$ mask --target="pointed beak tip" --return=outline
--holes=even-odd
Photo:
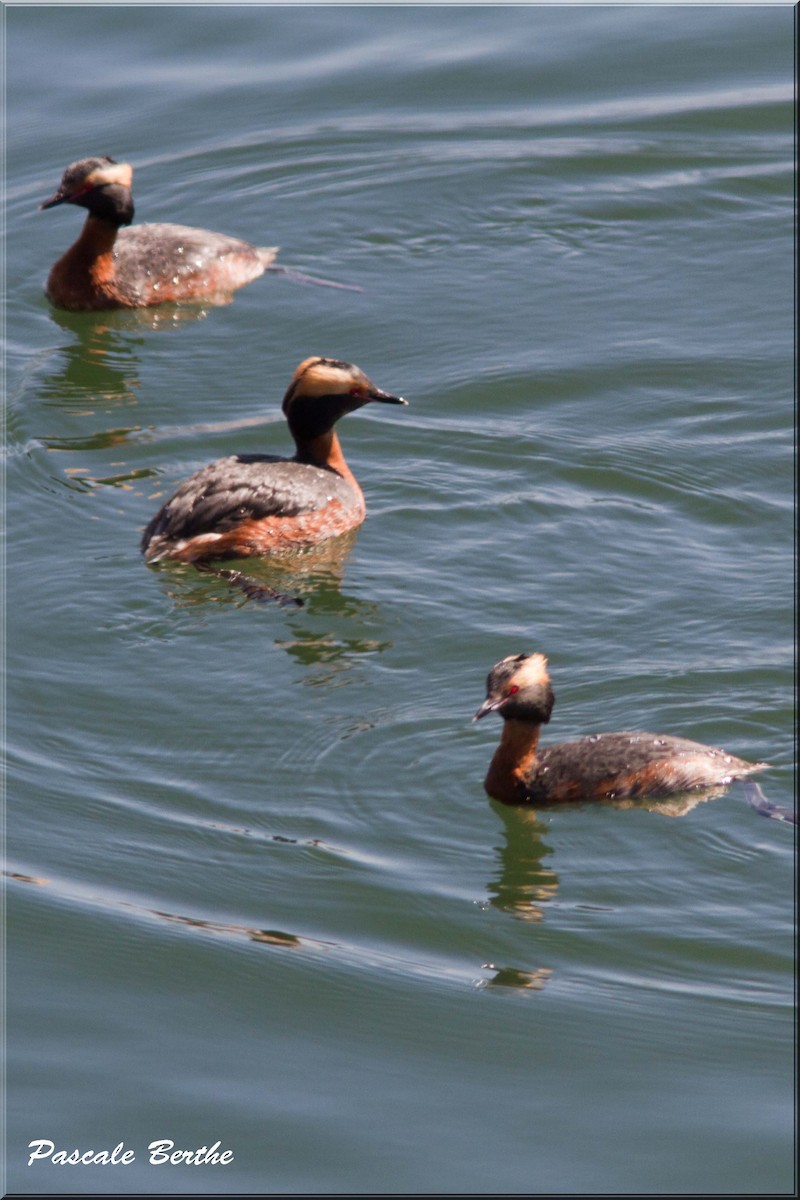
[[[501,711],[504,703],[502,699],[493,699],[488,696],[478,709],[473,718],[473,722],[481,719],[490,713]]]
[[[376,393],[372,398],[381,402],[382,402],[404,406],[408,406],[408,401],[402,397],[397,396],[387,393]]]

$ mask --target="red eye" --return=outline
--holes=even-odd
[[[519,686],[514,684],[509,687],[508,691],[508,695],[515,695],[520,691]]]

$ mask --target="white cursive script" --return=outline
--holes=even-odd
[[[129,1165],[136,1161],[133,1149],[125,1149],[122,1141],[112,1150],[56,1150],[55,1143],[48,1139],[35,1139],[28,1144],[29,1152],[28,1167],[38,1161],[47,1160],[52,1165]],[[152,1141],[148,1146],[150,1165],[229,1165],[235,1157],[230,1149],[220,1150],[221,1143],[218,1139],[212,1146],[203,1145],[195,1149],[176,1149],[174,1141],[167,1139]]]
[[[153,1165],[168,1164],[172,1165],[183,1164],[192,1165],[219,1164],[226,1165],[233,1160],[233,1153],[229,1150],[219,1151],[220,1141],[216,1141],[211,1147],[203,1146],[195,1150],[174,1150],[174,1141],[166,1140],[152,1142],[147,1146],[150,1153],[149,1161]]]
[[[128,1165],[136,1160],[133,1150],[124,1150],[124,1143],[119,1143],[113,1151],[104,1150],[100,1151],[89,1150],[84,1152],[75,1149],[70,1152],[62,1150],[56,1151],[54,1142],[46,1139],[30,1141],[28,1148],[32,1151],[28,1160],[29,1167],[38,1159],[49,1159],[54,1165]]]

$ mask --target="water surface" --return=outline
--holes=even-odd
[[[793,807],[792,371],[793,15],[789,7],[99,7],[8,8],[7,260],[8,768],[8,1189],[17,1192],[126,1192],[791,1194],[793,1181],[793,827],[755,814],[738,788],[676,815],[588,806],[536,816],[491,805],[481,787],[500,722],[471,725],[489,667],[503,655],[536,648],[549,656],[557,700],[549,738],[631,727],[688,735],[771,765],[761,784],[772,803]],[[258,572],[306,601],[301,611],[254,605],[215,579],[142,565],[137,537],[164,496],[196,466],[233,451],[289,452],[279,403],[295,365],[311,353],[351,359],[411,406],[358,413],[341,424],[344,451],[367,496],[368,522],[347,542]],[[48,267],[77,234],[82,214],[68,207],[38,212],[69,161],[100,152],[134,163],[137,219],[182,221],[281,246],[281,264],[365,289],[335,292],[268,275],[219,308],[126,315],[60,314],[41,295]],[[28,1143],[41,1137],[64,1149],[133,1148],[127,1167],[27,1165]],[[231,1148],[228,1166],[149,1166],[148,1143]]]

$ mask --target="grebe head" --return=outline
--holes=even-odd
[[[71,164],[65,171],[58,189],[54,195],[40,205],[40,209],[48,209],[64,203],[72,203],[86,208],[96,217],[112,221],[119,225],[131,223],[134,213],[133,202],[131,197],[132,167],[126,163],[119,163],[106,155],[79,160]]]
[[[549,722],[555,699],[551,688],[545,655],[537,653],[510,656],[495,664],[487,676],[487,697],[472,719],[477,720],[492,712],[499,712],[503,718],[542,724]]]
[[[357,366],[340,360],[323,357],[310,357],[302,362],[295,371],[283,401],[282,408],[294,438],[308,441],[328,433],[340,417],[359,408],[372,401],[406,405],[407,400],[379,389]]]

